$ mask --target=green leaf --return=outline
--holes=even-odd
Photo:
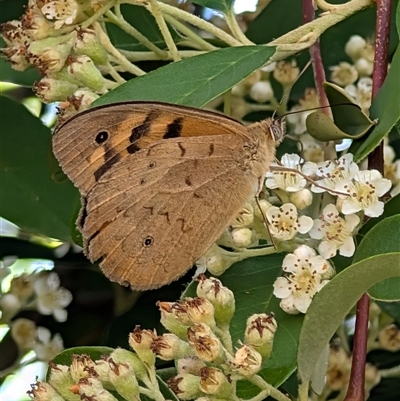
[[[233,291],[235,298],[236,310],[230,326],[230,330],[234,346],[237,346],[239,340],[243,341],[243,337],[247,318],[256,313],[274,313],[278,324],[278,329],[275,336],[271,358],[267,361],[260,374],[267,382],[275,386],[282,384],[292,373],[296,367],[296,354],[298,339],[303,319],[301,315],[294,316],[286,314],[279,306],[279,301],[273,294],[273,284],[278,276],[282,274],[282,262],[285,255],[279,254],[260,257],[254,257],[235,264],[228,269],[222,276],[218,277],[226,287]],[[259,392],[247,382],[238,382],[238,396],[246,399],[254,396]],[[195,296],[195,285],[191,285],[182,296]]]
[[[55,178],[60,169],[51,149],[51,136],[50,129],[42,124],[41,120],[30,113],[24,106],[5,97],[0,97],[1,145],[2,154],[0,169],[0,179],[2,186],[0,193],[0,216],[14,223],[24,230],[49,236],[55,238],[66,240],[70,240],[71,222],[71,217],[79,201],[78,192],[68,180],[56,183]]]
[[[400,44],[398,46],[392,60],[391,67],[385,80],[380,90],[373,100],[370,110],[371,118],[378,120],[378,123],[366,139],[364,137],[362,141],[355,141],[350,148],[349,152],[354,154],[354,161],[359,162],[365,158],[381,141],[387,135],[388,135],[400,118],[400,105],[398,88],[400,88]]]
[[[191,2],[200,5],[204,7],[213,9],[221,11],[226,13],[228,11],[232,8],[235,1],[236,0],[195,0]]]
[[[302,383],[308,383],[313,373],[314,367],[329,341],[346,316],[365,292],[376,283],[391,277],[400,277],[400,253],[396,252],[371,257],[354,264],[338,274],[327,284],[323,288],[314,298],[305,316],[300,336],[298,354],[298,372]]]
[[[219,95],[225,92],[248,76],[255,70],[263,65],[275,52],[275,48],[260,46],[244,46],[246,47],[225,48],[202,55],[197,56],[164,66],[143,76],[135,78],[104,95],[92,104],[93,106],[124,101],[135,100],[160,101],[196,107],[201,107]]]
[[[332,110],[333,120],[321,111],[317,111],[312,113],[307,117],[306,122],[307,130],[312,137],[320,141],[325,141],[338,140],[346,138],[355,139],[362,137],[367,133],[374,124],[364,112],[355,104],[351,98],[343,89],[336,85],[331,83],[325,82],[323,86]]]
[[[383,220],[374,226],[365,236],[358,247],[353,260],[353,263],[366,259],[371,256],[391,253],[396,252],[400,252],[400,243],[399,239],[400,233],[400,213]],[[400,300],[400,277],[394,277],[378,283],[368,290],[368,294],[373,298],[383,301],[387,301]],[[397,266],[399,273],[400,271],[400,265]]]
[[[400,37],[400,3],[398,3],[395,15],[396,15],[396,20],[397,32]]]

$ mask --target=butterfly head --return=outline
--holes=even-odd
[[[272,119],[270,120],[269,131],[270,135],[271,135],[273,140],[278,144],[282,141],[286,132],[286,123],[284,118],[282,117],[278,117],[280,118]]]

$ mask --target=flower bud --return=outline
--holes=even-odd
[[[246,248],[253,244],[253,243],[257,241],[257,238],[255,234],[251,229],[247,228],[243,227],[245,228],[236,228],[232,229],[231,233],[232,242],[235,248]]]
[[[0,308],[2,312],[2,321],[4,322],[8,322],[15,316],[22,306],[20,301],[15,295],[10,293],[3,294],[0,300]]]
[[[189,373],[193,375],[200,376],[201,369],[206,366],[205,363],[195,356],[189,356],[191,357],[187,357],[177,360],[176,364],[177,366],[177,372],[180,373]]]
[[[121,396],[127,400],[139,400],[139,385],[137,379],[135,375],[135,371],[129,363],[116,363],[111,356],[108,361],[110,366],[109,379],[117,391]]]
[[[229,363],[236,372],[243,376],[248,377],[252,376],[256,374],[260,371],[262,363],[262,359],[261,354],[251,347],[246,345],[242,345],[237,351],[234,358],[229,361]]]
[[[78,89],[78,85],[65,81],[57,80],[52,78],[45,77],[38,81],[34,82],[34,90],[37,96],[45,103],[50,103],[58,101],[64,101]]]
[[[75,391],[77,391],[76,394],[79,394],[81,400],[88,401],[94,399],[94,396],[96,401],[114,401],[117,399],[113,395],[103,388],[101,381],[97,378],[88,377],[86,378],[82,378],[74,388]]]
[[[227,269],[240,260],[240,259],[237,253],[227,251],[223,249],[214,243],[208,251],[196,262],[196,267],[204,273],[207,269],[213,276],[219,276],[224,273]]]
[[[71,400],[71,393],[70,389],[75,383],[71,375],[69,366],[55,364],[51,362],[49,363],[50,371],[48,382],[57,392],[59,394],[66,400]]]
[[[283,86],[289,86],[293,84],[297,79],[300,73],[300,69],[297,66],[295,60],[290,61],[292,62],[288,62],[282,61],[278,62],[274,71],[273,72],[273,77]]]
[[[11,335],[18,347],[21,353],[24,353],[33,349],[36,341],[36,326],[34,322],[28,319],[24,318],[19,318],[10,323],[11,329]]]
[[[147,370],[145,366],[138,356],[132,352],[122,348],[117,348],[110,354],[110,358],[112,358],[115,363],[125,363],[130,365],[135,373],[135,374],[141,381],[145,377],[147,377]]]
[[[190,352],[190,348],[189,345],[174,334],[170,333],[166,333],[161,336],[158,336],[153,342],[151,346],[152,351],[161,359],[166,361],[171,360],[177,360],[188,356]]]
[[[102,91],[104,84],[104,78],[99,70],[88,56],[84,55],[80,55],[75,58],[70,57],[70,61],[67,68],[68,73],[83,84],[83,86],[87,87],[95,91]]]
[[[171,389],[177,396],[180,400],[191,400],[196,398],[200,396],[201,392],[199,387],[200,381],[200,377],[186,373],[182,373],[169,379],[167,382],[168,385]]]
[[[336,84],[344,88],[348,85],[353,84],[358,78],[358,73],[354,66],[346,62],[342,62],[338,64],[340,65],[330,67],[331,72],[331,80]]]
[[[101,359],[94,361],[95,366],[93,368],[96,373],[96,377],[98,377],[102,384],[105,389],[109,390],[113,390],[114,388],[109,378],[110,370],[109,356],[102,356]]]
[[[265,103],[269,101],[273,98],[274,93],[271,85],[269,81],[259,81],[252,86],[250,90],[250,97],[255,101],[259,103]]]
[[[289,201],[294,204],[297,208],[297,209],[302,210],[306,208],[311,205],[313,198],[313,196],[310,190],[304,188],[300,190],[299,191],[290,193]]]
[[[366,43],[365,39],[358,35],[354,35],[350,37],[345,46],[345,53],[354,61],[358,59],[359,58],[362,51],[366,45]]]
[[[23,274],[20,276],[14,277],[11,282],[10,287],[10,291],[8,291],[17,297],[22,301],[25,301],[33,295],[33,275]]]
[[[215,321],[219,327],[225,327],[229,325],[235,311],[235,301],[233,293],[230,289],[222,285],[222,284],[218,279],[212,278],[208,278],[204,275],[200,275],[198,279],[199,283],[196,290],[198,296],[208,300],[213,305]]]
[[[373,72],[373,61],[370,61],[364,58],[359,58],[355,63],[355,67],[357,71],[360,76],[371,76]]]
[[[151,330],[145,329],[140,329],[140,326],[136,326],[136,328],[130,333],[129,338],[129,344],[143,362],[149,366],[153,366],[155,362],[155,355],[151,349],[151,345],[156,337],[156,332]]]
[[[190,327],[187,331],[187,337],[189,342],[193,347],[195,353],[202,361],[209,362],[221,363],[225,358],[224,350],[220,341],[212,331],[210,327],[203,323],[197,323]]]
[[[31,385],[31,390],[28,391],[28,394],[36,401],[64,401],[64,400],[49,383],[41,382],[37,381],[36,383]]]
[[[97,373],[95,371],[95,365],[91,358],[85,354],[80,355],[73,355],[73,356],[70,368],[70,373],[72,378],[74,382],[76,382],[83,378],[91,376],[93,377],[97,377]]]
[[[73,95],[69,96],[67,100],[69,104],[69,105],[73,107],[74,112],[78,111],[79,112],[87,109],[93,102],[99,98],[99,95],[98,95],[93,92],[86,89],[78,89]]]
[[[77,33],[77,38],[74,44],[73,48],[74,52],[78,55],[85,55],[91,58],[95,64],[99,64],[101,65],[106,63],[108,59],[107,53],[104,48],[100,43],[98,39],[95,31],[91,29],[79,29]]]
[[[185,298],[184,302],[187,306],[187,314],[189,318],[192,323],[203,323],[207,325],[212,328],[216,325],[214,314],[214,307],[207,299],[199,297],[194,298]]]
[[[212,367],[205,367],[201,369],[201,376],[200,387],[201,391],[207,394],[212,395],[216,395],[220,398],[225,398],[229,399],[232,394],[233,389],[224,373],[219,369]]]
[[[270,315],[262,314],[255,314],[251,316],[247,319],[246,325],[245,336],[244,338],[245,344],[249,345],[259,352],[264,359],[268,359],[270,356],[272,350],[274,337],[277,329],[277,323],[272,313]]]
[[[384,349],[393,352],[399,351],[400,349],[400,329],[395,324],[391,324],[382,329],[379,333],[378,338],[380,343]]]
[[[187,314],[187,306],[183,305],[179,302],[158,302],[157,305],[159,307],[161,314],[161,318],[160,322],[166,329],[172,333],[176,334],[180,339],[186,339],[187,328],[191,326],[191,322]]]
[[[69,35],[54,37],[50,37],[32,42],[28,49],[29,54],[28,58],[31,64],[34,64],[42,73],[55,72],[60,71],[63,67],[67,59],[70,54],[75,37],[70,34]]]

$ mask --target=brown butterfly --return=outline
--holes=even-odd
[[[76,115],[58,128],[53,137],[53,150],[63,170],[79,190],[82,197],[82,207],[77,225],[83,236],[85,253],[92,262],[98,262],[105,275],[112,280],[137,290],[155,289],[178,279],[208,250],[249,199],[259,192],[270,164],[274,158],[276,144],[282,139],[284,132],[284,121],[267,119],[247,126],[223,115],[198,109],[156,102],[124,102],[97,107]]]

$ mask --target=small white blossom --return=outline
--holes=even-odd
[[[266,216],[269,223],[269,229],[272,236],[277,239],[283,241],[293,239],[297,233],[305,234],[312,228],[313,220],[307,216],[298,216],[298,214],[296,206],[290,203],[286,203],[279,207],[272,206],[267,211]]]
[[[316,174],[320,179],[316,180],[316,185],[312,185],[311,190],[316,193],[326,192],[325,188],[335,190],[337,183],[343,180],[351,180],[359,170],[357,165],[353,161],[353,155],[349,153],[334,161],[328,160],[328,161],[317,164]]]
[[[68,306],[72,300],[72,294],[66,289],[62,287],[60,289],[60,281],[57,273],[52,272],[52,273],[42,275],[41,277],[38,277],[34,284],[34,290],[37,296],[37,308],[39,312],[45,315],[50,315],[52,314],[57,321],[62,322],[66,321],[67,317],[67,312],[64,308]]]
[[[61,335],[57,334],[51,339],[51,332],[47,328],[43,327],[37,327],[37,341],[33,349],[34,349],[38,359],[42,361],[48,361],[53,359],[57,355],[64,349],[62,340]]]
[[[17,344],[21,352],[22,353],[26,352],[30,350],[34,347],[36,335],[36,327],[35,323],[31,320],[24,318],[19,318],[15,320],[10,324],[11,330],[11,335],[14,340]]]
[[[346,215],[344,219],[340,217],[336,206],[332,204],[328,204],[323,210],[319,219],[314,220],[314,224],[309,233],[310,237],[316,239],[323,239],[319,245],[318,250],[321,256],[328,259],[334,257],[339,249],[340,255],[348,257],[352,256],[355,251],[355,246],[353,236],[353,232],[361,220],[356,214]]]
[[[359,211],[363,210],[366,216],[373,217],[378,217],[383,213],[384,207],[384,203],[378,199],[391,189],[391,181],[382,177],[381,173],[377,170],[367,170],[358,172],[354,177],[353,180],[344,180],[339,182],[336,186],[335,190],[342,193],[346,193],[349,195],[339,195],[339,205],[342,213],[346,215],[355,213]]]
[[[55,1],[51,1],[44,5],[41,9],[42,12],[45,17],[50,20],[54,20],[54,29],[60,29],[64,25],[72,25],[77,19],[80,8],[78,4],[75,0],[59,0]]]
[[[267,188],[272,189],[279,189],[283,190],[287,192],[295,192],[299,191],[304,188],[307,184],[307,180],[302,176],[293,171],[269,171],[266,175],[267,178],[265,184]],[[285,167],[289,169],[301,171],[302,173],[301,161],[302,161],[299,155],[295,154],[284,154],[281,159],[281,163],[283,168]]]
[[[338,64],[340,65],[330,67],[331,72],[331,80],[338,85],[342,87],[346,87],[346,86],[354,83],[358,78],[358,72],[354,66],[346,62],[342,62]]]
[[[265,103],[269,101],[273,98],[274,93],[271,85],[269,81],[260,81],[256,83],[250,88],[250,92],[249,94],[252,99],[259,103]]]
[[[304,313],[307,311],[313,297],[328,281],[334,274],[334,270],[327,260],[320,256],[311,248],[303,244],[295,250],[293,254],[288,254],[283,261],[283,269],[287,274],[283,277],[278,277],[274,284],[274,295],[281,300],[280,305],[282,309],[291,314]]]
[[[362,52],[366,46],[366,40],[360,36],[358,35],[354,35],[349,38],[349,39],[345,46],[345,51],[348,56],[352,58],[353,61],[355,61],[359,58],[360,58]]]

